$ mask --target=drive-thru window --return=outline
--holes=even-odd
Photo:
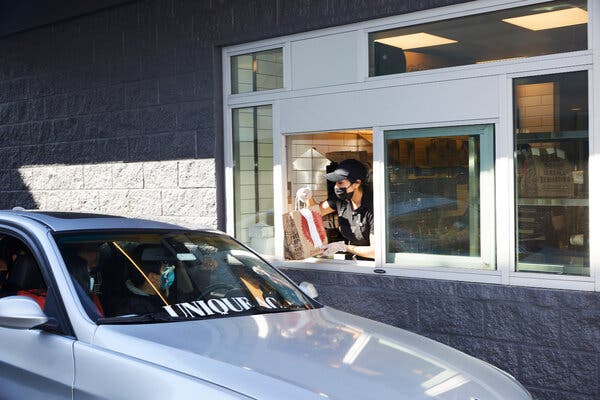
[[[600,12],[588,1],[513,2],[501,0],[464,4],[229,47],[223,50],[225,147],[228,231],[281,266],[460,280],[587,290],[600,287],[600,276],[596,271],[600,256],[594,245],[600,222],[595,216],[594,200],[598,195],[589,183],[598,172],[594,164],[598,119],[591,106],[598,96],[592,84],[600,79],[600,68],[593,55],[600,45],[594,26]],[[340,254],[297,261],[285,260],[283,214],[294,209],[297,190],[308,186],[319,202],[332,196],[325,177],[340,161],[351,158],[361,161],[368,170],[368,187],[373,193],[375,253],[374,261],[351,259]],[[328,215],[323,219],[328,241],[338,241],[336,219]]]

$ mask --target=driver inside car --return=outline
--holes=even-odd
[[[169,289],[175,281],[175,266],[169,264],[165,262],[146,261],[132,266],[130,277],[125,283],[129,296],[127,296],[118,308],[117,315],[123,315],[136,314],[141,315],[158,311],[164,306],[168,305]]]

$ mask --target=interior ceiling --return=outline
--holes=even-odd
[[[533,31],[501,21],[502,19],[539,13],[574,7],[586,9],[586,2],[581,0],[540,4],[490,13],[470,16],[386,31],[375,34],[375,38],[405,35],[423,32],[458,41],[456,43],[410,50],[412,52],[439,56],[449,59],[458,56],[462,60],[469,58],[472,62],[494,60],[511,57],[527,56],[531,54],[532,49],[543,49],[545,54],[574,50],[578,50],[577,45],[586,39],[587,31],[587,25],[578,25],[538,31]]]

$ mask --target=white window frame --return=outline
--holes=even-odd
[[[245,98],[260,93],[265,93],[269,95],[288,90],[291,88],[290,72],[289,68],[290,64],[290,47],[289,42],[285,42],[277,41],[278,42],[252,47],[247,49],[241,48],[237,50],[227,51],[227,57],[225,57],[225,52],[223,52],[223,58],[224,88],[223,86],[224,95],[233,99],[237,97]],[[283,87],[274,89],[262,90],[258,91],[233,94],[231,84],[231,57],[278,49],[282,48],[283,70]]]
[[[569,53],[555,54],[483,64],[468,65],[373,77],[368,77],[368,36],[370,32],[460,17],[533,4],[542,4],[552,0],[479,0],[466,3],[303,33],[224,48],[222,53],[223,67],[224,150],[227,233],[234,234],[233,185],[231,119],[231,109],[271,104],[273,108],[274,209],[275,215],[276,255],[270,258],[274,264],[281,267],[371,274],[384,272],[388,275],[550,288],[600,291],[600,206],[594,206],[600,198],[600,187],[589,185],[590,248],[590,277],[568,276],[515,271],[514,185],[512,83],[512,78],[585,70],[589,70],[589,176],[600,176],[600,141],[595,138],[595,132],[600,132],[600,119],[594,105],[600,104],[600,88],[593,90],[593,82],[600,82],[600,25],[600,5],[588,0],[588,49]],[[285,135],[311,132],[281,132],[279,101],[300,97],[410,85],[487,76],[497,77],[500,97],[498,119],[445,121],[444,126],[456,126],[480,123],[493,123],[495,128],[495,226],[496,270],[488,270],[448,267],[399,267],[385,263],[385,198],[383,194],[384,178],[384,130],[417,127],[412,125],[373,126],[373,169],[375,216],[376,246],[375,261],[341,261],[331,260],[283,261],[283,236],[282,215],[286,205],[286,172]],[[355,31],[358,42],[356,82],[349,84],[294,90],[291,85],[291,42],[335,34]],[[231,95],[230,56],[283,47],[284,71],[284,88]],[[418,127],[435,127],[436,124],[423,124]],[[357,129],[361,127],[338,127],[342,129]]]
[[[383,269],[394,268],[411,269],[420,270],[430,268],[446,268],[459,269],[466,273],[486,271],[496,271],[495,242],[495,172],[494,141],[497,119],[489,120],[473,120],[448,123],[388,126],[383,129],[379,127],[379,134],[383,136],[383,143],[377,144],[385,147],[385,133],[389,131],[421,129],[432,129],[448,127],[457,127],[457,136],[462,135],[459,128],[477,125],[490,125],[494,131],[489,134],[493,137],[481,139],[480,144],[481,167],[479,179],[480,216],[480,257],[436,255],[405,253],[399,253],[401,258],[406,257],[406,263],[387,262],[387,240],[376,241],[382,244],[379,255]],[[378,157],[377,161],[382,167],[383,175],[377,177],[377,188],[373,190],[383,198],[383,207],[378,207],[380,217],[379,222],[376,226],[377,237],[387,238],[387,225],[385,197],[385,148],[380,146],[377,150]],[[486,173],[484,162],[491,165],[491,174]],[[485,152],[491,152],[493,158],[484,160]],[[455,266],[459,260],[464,267]],[[380,198],[377,204],[381,204]]]

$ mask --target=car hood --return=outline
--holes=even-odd
[[[384,399],[413,400],[430,399],[453,400],[498,399],[525,400],[530,398],[522,386],[508,375],[488,364],[424,337],[396,328],[325,307],[320,309],[180,322],[137,325],[102,325],[97,328],[93,344],[156,364],[226,387],[250,397],[261,400],[300,399]]]

